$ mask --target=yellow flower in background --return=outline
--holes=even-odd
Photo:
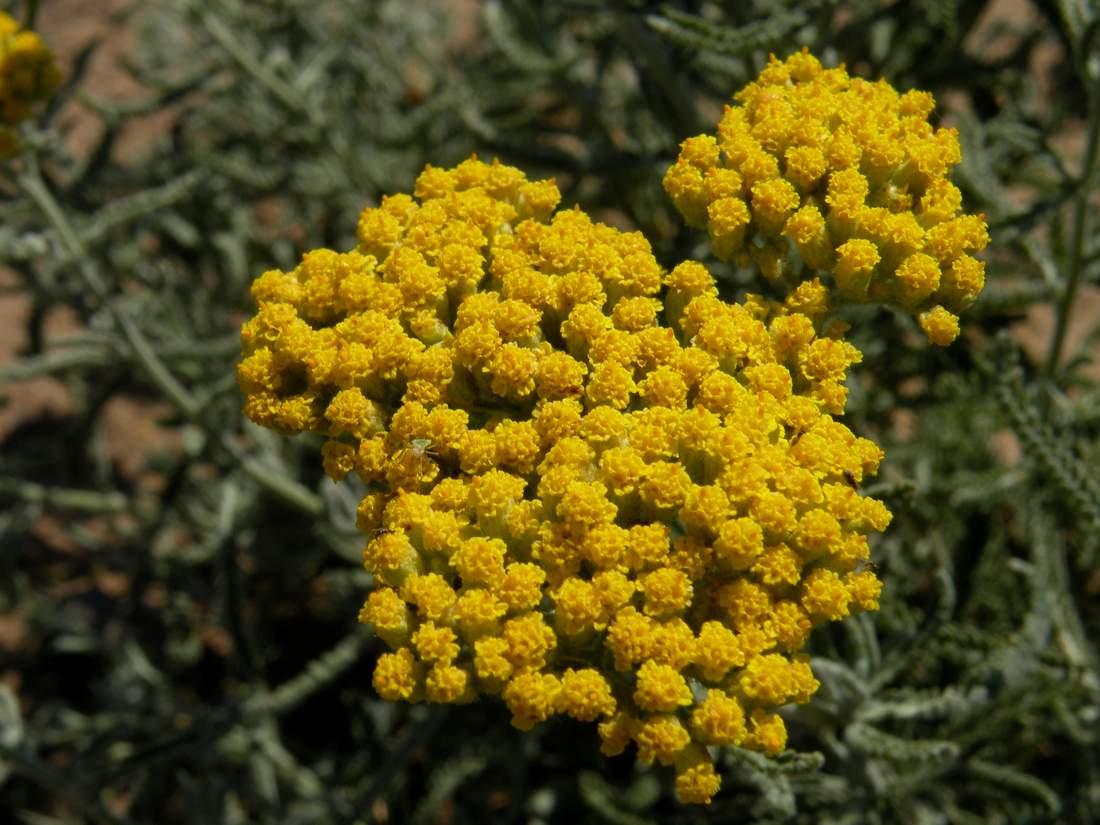
[[[811,283],[819,278],[832,286],[829,303],[890,303],[915,316],[930,342],[945,346],[958,336],[958,314],[975,300],[984,285],[984,264],[973,256],[988,244],[988,231],[982,216],[961,214],[961,194],[946,175],[962,159],[955,129],[934,128],[927,122],[934,105],[932,94],[915,90],[900,94],[883,79],[875,83],[850,77],[843,67],[825,70],[805,49],[782,62],[773,57],[757,79],[735,95],[735,104],[726,108],[715,135],[702,135],[684,140],[679,157],[664,177],[664,187],[689,225],[707,229],[715,256],[742,265],[755,264],[766,277]]]
[[[525,731],[558,713],[596,724],[604,754],[617,755],[634,742],[640,760],[675,766],[682,800],[707,803],[720,786],[707,747],[732,744],[777,754],[787,741],[779,706],[807,701],[818,685],[800,652],[813,626],[877,607],[881,584],[867,568],[867,533],[884,530],[891,516],[883,504],[852,489],[877,469],[882,451],[834,419],[846,406],[845,373],[861,354],[840,338],[818,335],[813,319],[827,295],[810,284],[779,304],[752,295],[743,305],[721,302],[711,273],[692,260],[664,272],[644,236],[604,226],[579,209],[554,211],[560,196],[553,181],[530,181],[516,168],[470,158],[452,169],[425,168],[412,195],[393,195],[361,214],[355,251],[313,250],[291,272],[268,271],[252,284],[259,311],[242,328],[241,386],[250,419],[283,432],[311,431],[325,435],[324,467],[334,480],[355,472],[367,486],[356,523],[367,538],[363,559],[376,584],[360,615],[394,651],[379,658],[373,684],[384,699],[456,703],[498,694]],[[771,217],[785,210],[777,187]]]
[[[10,156],[18,148],[18,138],[13,127],[30,116],[33,106],[48,99],[60,83],[61,75],[55,64],[53,54],[35,32],[20,29],[19,24],[5,12],[0,12],[0,157]]]

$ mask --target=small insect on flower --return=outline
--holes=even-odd
[[[425,475],[429,475],[429,479],[434,477],[435,473],[425,469],[426,462],[432,463],[439,455],[430,439],[422,438],[414,438],[409,441],[409,445],[405,450],[405,457],[416,462],[416,476],[420,479],[425,479]]]
[[[853,473],[848,470],[844,470],[842,475],[846,483],[853,489],[858,489],[858,484]]]

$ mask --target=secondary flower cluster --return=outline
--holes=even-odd
[[[35,32],[20,29],[19,23],[0,10],[0,158],[9,156],[17,150],[18,140],[14,127],[29,116],[34,105],[47,99],[59,85],[61,77],[52,53]]]
[[[841,339],[819,335],[807,311],[827,300],[821,285],[805,284],[782,304],[751,296],[743,305],[723,302],[707,269],[692,260],[663,272],[644,237],[603,226],[578,209],[553,212],[560,195],[551,181],[530,182],[516,168],[469,159],[452,169],[425,168],[412,196],[395,194],[361,214],[356,251],[314,250],[292,272],[268,271],[252,285],[260,309],[243,327],[239,376],[250,419],[280,430],[324,433],[324,467],[338,481],[354,471],[367,485],[357,524],[368,539],[363,559],[376,584],[360,615],[393,650],[379,658],[373,680],[379,695],[395,701],[464,702],[499,694],[522,730],[558,714],[596,723],[604,754],[616,755],[634,743],[640,760],[676,766],[678,792],[685,802],[708,802],[720,785],[707,746],[731,744],[777,754],[787,741],[779,706],[807,701],[818,685],[801,650],[812,626],[876,607],[881,584],[864,565],[868,533],[884,529],[891,516],[881,502],[857,494],[855,487],[878,467],[882,452],[832,417],[845,409],[845,371],[861,354]]]
[[[831,278],[833,297],[841,302],[893,304],[916,316],[929,341],[945,346],[958,336],[958,313],[972,303],[984,285],[984,264],[973,256],[988,244],[987,227],[981,215],[960,214],[961,194],[946,175],[962,159],[955,129],[934,128],[926,121],[934,106],[932,94],[913,90],[900,95],[887,83],[851,78],[843,68],[825,69],[805,50],[781,62],[773,57],[758,78],[734,97],[739,105],[727,106],[715,135],[689,137],[664,180],[664,187],[689,225],[707,228],[715,255],[743,266],[754,262],[767,277],[810,281],[819,276]]]

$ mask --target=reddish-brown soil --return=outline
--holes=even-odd
[[[58,64],[66,76],[70,75],[76,55],[93,41],[98,44],[85,72],[81,89],[98,99],[113,100],[141,98],[148,92],[123,69],[131,47],[134,18],[125,16],[128,0],[47,0],[42,5],[35,25],[57,55]],[[114,398],[105,406],[101,423],[101,439],[106,456],[126,477],[137,477],[148,455],[165,448],[177,449],[178,437],[156,423],[169,412],[168,406],[130,398]],[[73,411],[73,402],[62,381],[47,376],[0,386],[0,396],[8,402],[0,408],[0,444],[18,426],[45,415],[63,416]],[[26,348],[26,325],[30,310],[30,298],[21,294],[0,294],[0,364],[10,363]],[[78,156],[89,152],[104,130],[99,118],[75,100],[68,101],[57,115],[56,125],[70,150]],[[117,160],[132,159],[169,127],[173,113],[169,112],[135,120],[121,136],[113,151]],[[71,313],[57,309],[46,317],[45,340],[76,332],[80,327]],[[14,272],[0,270],[0,287],[9,287],[17,282]]]

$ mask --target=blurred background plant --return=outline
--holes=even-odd
[[[153,0],[125,3],[46,0],[5,6],[57,48],[66,79],[48,107],[22,128],[20,153],[0,168],[0,816],[26,823],[315,822],[516,822],[1087,823],[1100,816],[1100,448],[1100,243],[1091,231],[1100,109],[1099,10],[1092,3],[959,0],[715,3],[333,0]],[[866,358],[853,379],[847,424],[888,452],[874,495],[885,498],[896,518],[872,554],[886,583],[881,612],[816,632],[810,648],[822,687],[812,704],[786,712],[793,751],[774,761],[735,749],[723,754],[724,791],[707,811],[677,807],[667,775],[599,755],[590,727],[560,719],[526,735],[510,728],[503,705],[405,706],[379,701],[368,682],[380,644],[354,622],[369,585],[354,527],[355,489],[325,480],[313,444],[281,438],[242,421],[233,368],[250,279],[319,245],[350,249],[359,210],[388,192],[407,191],[423,164],[450,165],[474,151],[550,177],[605,222],[645,231],[666,267],[691,254],[708,261],[729,297],[768,288],[757,274],[706,258],[706,235],[683,228],[659,185],[683,138],[711,129],[729,95],[754,76],[771,50],[782,56],[803,46],[859,75],[935,92],[941,122],[959,128],[965,159],[956,176],[971,211],[985,211],[992,231],[986,293],[963,317],[964,336],[947,350],[927,346],[904,315],[863,309],[853,336]]]

